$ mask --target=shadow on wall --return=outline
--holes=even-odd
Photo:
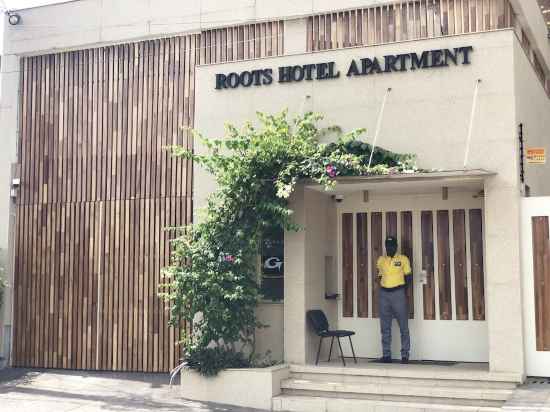
[[[4,293],[7,286],[7,263],[8,265],[7,256],[7,250],[0,248],[0,323],[3,320],[2,313],[4,301]]]
[[[7,276],[8,257],[6,249],[1,248],[0,251],[0,368],[3,364],[3,358],[5,358],[4,349],[5,344],[4,343],[4,306],[6,302]]]

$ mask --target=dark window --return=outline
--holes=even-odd
[[[262,242],[261,261],[261,292],[264,298],[268,300],[279,301],[283,300],[284,296],[284,231],[278,227],[267,232]]]

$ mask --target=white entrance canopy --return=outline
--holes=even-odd
[[[397,174],[364,176],[342,177],[338,178],[336,188],[332,191],[325,191],[324,186],[314,183],[306,183],[305,187],[329,194],[342,194],[366,190],[375,193],[397,193],[401,194],[412,193],[434,193],[440,191],[443,187],[459,191],[465,191],[482,190],[484,180],[489,177],[495,176],[496,173],[482,169],[471,169],[469,170],[455,170]]]

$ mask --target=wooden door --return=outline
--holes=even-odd
[[[524,336],[526,372],[529,376],[543,376],[550,377],[550,225],[550,197],[522,199],[522,215],[521,219],[522,233],[521,239],[522,245],[522,269]]]
[[[340,205],[341,273],[341,284],[346,286],[342,297],[338,328],[356,330],[358,337],[356,347],[359,356],[376,357],[381,355],[381,350],[378,313],[378,286],[375,281],[377,257],[385,253],[383,247],[384,238],[390,235],[398,238],[400,252],[409,257],[413,270],[413,287],[408,290],[410,328],[412,343],[411,359],[487,362],[488,358],[487,324],[485,320],[483,220],[482,202],[465,194],[446,201],[434,196],[412,196],[405,198],[397,196],[380,197],[363,204],[351,200]],[[399,331],[394,321],[392,349],[396,358],[400,355]]]

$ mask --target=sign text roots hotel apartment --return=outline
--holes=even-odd
[[[354,341],[358,357],[381,356],[373,268],[386,234],[396,235],[414,267],[415,280],[411,295],[412,359],[487,363],[490,371],[539,376],[550,375],[550,251],[549,247],[550,165],[545,159],[550,140],[550,49],[543,5],[534,0],[411,0],[270,1],[82,0],[17,11],[18,18],[4,14],[0,93],[0,249],[9,284],[2,319],[2,354],[13,366],[130,371],[167,371],[177,363],[177,330],[168,328],[165,304],[156,297],[159,269],[168,262],[168,238],[161,228],[188,223],[215,186],[209,176],[184,161],[172,159],[163,148],[171,143],[190,144],[188,125],[209,136],[222,136],[225,121],[241,124],[260,111],[318,111],[344,130],[365,126],[369,142],[381,117],[378,144],[390,150],[417,154],[419,166],[439,172],[409,176],[349,179],[336,187],[340,203],[316,186],[301,185],[292,200],[297,220],[306,230],[288,234],[264,253],[263,288],[270,297],[258,309],[263,320],[272,326],[259,335],[259,345],[290,364],[309,364],[315,359],[318,341],[306,324],[305,310],[323,308],[334,326],[357,331]],[[325,295],[338,294],[338,299],[325,299]]]

